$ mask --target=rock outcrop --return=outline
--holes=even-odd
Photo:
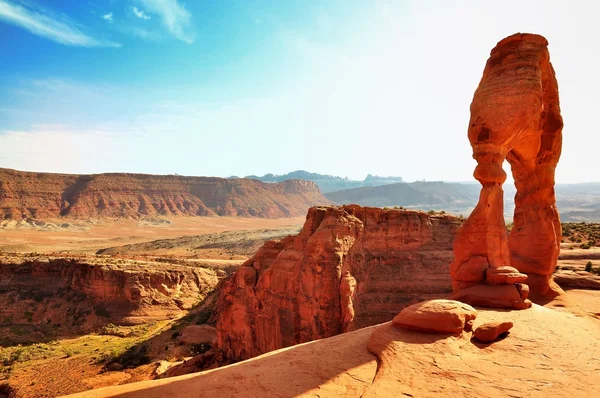
[[[392,321],[393,325],[405,328],[424,332],[437,333],[461,334],[463,331],[471,331],[473,323],[477,315],[476,311],[473,307],[458,301],[452,300],[436,299],[414,304],[402,310]]]
[[[554,274],[553,280],[562,288],[567,289],[581,289],[600,290],[600,276],[589,272],[577,270],[560,270]]]
[[[9,169],[0,169],[0,219],[10,219],[19,220],[29,218],[44,219],[64,217],[81,219],[127,217],[133,218],[180,215],[187,216],[237,216],[270,218],[303,216],[310,206],[330,203],[321,194],[316,184],[308,181],[292,180],[279,183],[266,183],[249,179],[231,179],[208,177],[188,177],[173,175],[155,175],[112,173],[92,175],[77,175],[23,172]]]
[[[561,238],[561,227],[555,203],[554,184],[554,172],[561,153],[562,129],[557,82],[549,57],[546,38],[531,34],[516,34],[499,42],[492,51],[472,103],[468,135],[477,165],[473,176],[482,184],[479,203],[459,231],[454,244],[455,258],[451,268],[455,298],[474,304],[523,309],[532,305],[528,298],[529,289],[518,284],[525,279],[537,295],[551,295],[560,289],[550,280],[556,266]],[[514,227],[508,237],[503,215],[503,185],[507,175],[501,167],[505,159],[510,163],[517,191],[515,199]],[[511,272],[501,284],[495,269],[505,266],[513,266],[518,272]]]
[[[579,316],[569,312],[567,307],[560,310],[534,305],[529,309],[510,313],[514,324],[510,337],[496,342],[489,349],[470,342],[470,334],[464,333],[459,336],[447,336],[436,334],[426,334],[393,326],[389,323],[375,327],[365,328],[341,335],[265,354],[252,360],[200,373],[172,378],[140,382],[87,391],[73,396],[79,398],[121,397],[136,398],[155,398],[173,396],[261,397],[402,397],[503,397],[512,396],[535,397],[592,397],[598,395],[600,380],[599,366],[600,336],[597,321],[585,316]],[[480,309],[474,326],[505,319],[506,313],[493,310]]]
[[[492,342],[498,339],[498,337],[506,333],[513,327],[513,323],[509,321],[496,321],[492,322],[485,323],[477,327],[474,331],[473,336],[478,340],[485,343]]]
[[[56,335],[71,335],[93,330],[110,322],[115,324],[128,325],[159,319],[168,319],[182,315],[207,296],[216,286],[219,281],[215,271],[199,268],[155,263],[140,265],[114,264],[94,264],[58,258],[45,260],[0,262],[0,334],[7,338],[12,326],[23,325],[37,329],[26,338],[49,337]]]
[[[452,243],[455,233],[461,222],[459,218],[443,214],[429,215],[423,211],[389,210],[348,205],[339,207],[316,207],[309,210],[305,224],[300,233],[277,242],[268,242],[223,285],[218,303],[217,346],[228,360],[246,359],[272,350],[330,336],[390,320],[403,308],[410,304],[428,299],[445,297],[451,292],[448,266],[452,258]]]
[[[179,338],[179,342],[183,344],[192,345],[198,345],[202,344],[213,345],[216,338],[216,329],[209,325],[190,325],[185,328]]]

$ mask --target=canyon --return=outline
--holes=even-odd
[[[95,331],[110,323],[116,325],[138,325],[153,321],[178,318],[184,315],[213,291],[223,273],[213,269],[152,262],[98,259],[84,262],[75,259],[46,257],[34,258],[25,256],[3,255],[0,259],[0,305],[2,317],[0,321],[0,342],[22,343],[52,340],[59,337],[76,336]]]
[[[338,207],[315,207],[310,209],[304,226],[298,234],[278,241],[268,242],[223,285],[217,307],[217,348],[230,361],[245,359],[273,350],[326,337],[388,321],[402,308],[417,301],[445,296],[451,292],[448,266],[452,261],[452,242],[461,220],[456,216],[395,209],[370,208],[350,205]]]
[[[500,41],[491,53],[472,101],[468,136],[476,166],[473,177],[482,185],[470,185],[466,196],[458,184],[419,183],[364,187],[375,180],[386,183],[402,179],[372,177],[360,183],[361,189],[322,194],[317,183],[266,174],[267,183],[252,179],[164,176],[119,173],[91,175],[30,173],[0,168],[0,379],[0,396],[37,397],[77,393],[78,397],[245,396],[593,396],[597,395],[600,340],[600,226],[561,223],[556,206],[554,172],[561,154],[562,129],[557,82],[549,60],[548,43],[543,36],[517,33]],[[450,202],[458,206],[475,199],[475,207],[467,219],[440,211],[333,204],[355,195],[375,201],[377,192],[391,195],[400,190],[412,206]],[[516,186],[514,224],[505,225],[503,161],[510,162]],[[298,171],[328,187],[346,183],[343,179]],[[206,229],[191,235],[181,234],[196,225]],[[307,213],[302,226],[293,218]],[[45,245],[31,245],[43,236]]]

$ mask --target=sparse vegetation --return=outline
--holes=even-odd
[[[104,306],[100,305],[96,305],[95,307],[94,305],[94,311],[96,315],[102,317],[106,318],[110,318],[110,314]]]
[[[589,261],[586,263],[585,270],[587,272],[592,272],[593,270],[593,266],[591,261]]]

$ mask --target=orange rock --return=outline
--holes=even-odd
[[[513,326],[513,322],[502,322],[496,321],[494,322],[489,322],[477,327],[474,331],[474,337],[478,340],[485,343],[494,341],[503,334],[508,332]]]
[[[485,283],[492,285],[514,284],[516,283],[525,282],[527,279],[527,275],[518,272],[518,270],[512,267],[506,266],[501,267],[493,268],[488,269],[486,273],[485,279]]]
[[[448,296],[451,284],[448,269],[452,254],[452,241],[461,220],[451,215],[432,215],[419,211],[372,208],[350,205],[337,207],[316,207],[309,210],[305,224],[300,233],[277,242],[268,242],[223,285],[217,305],[217,323],[218,347],[229,360],[245,359],[273,350],[330,336],[390,320],[410,303]]]
[[[190,325],[183,329],[181,336],[179,337],[179,341],[184,344],[191,345],[195,345],[204,344],[213,345],[216,338],[216,330],[214,327],[207,325]]]
[[[521,293],[517,285],[491,285],[480,284],[461,289],[456,292],[452,295],[452,299],[461,301],[475,306],[479,306],[495,308],[504,308],[521,309],[530,308],[532,304],[531,301],[522,298]]]
[[[29,300],[14,300],[15,294],[24,289],[33,293],[42,300],[42,305],[36,305],[32,317],[34,323],[59,325],[71,334],[94,329],[109,322],[121,325],[127,325],[147,322],[152,319],[162,320],[185,314],[216,287],[219,281],[214,273],[200,268],[175,265],[148,266],[148,264],[100,264],[60,258],[43,260],[24,261],[16,256],[14,264],[8,257],[0,264],[0,289],[4,292],[0,297],[0,308],[3,316],[10,316],[15,323],[21,322],[28,323],[24,318],[31,305]]]
[[[477,315],[477,311],[472,307],[459,301],[438,299],[423,302],[412,305],[402,310],[392,321],[393,325],[405,328],[426,332],[459,334],[464,330],[470,331],[472,327],[473,322]]]
[[[557,263],[561,231],[554,195],[554,171],[561,153],[562,129],[557,83],[549,58],[546,39],[538,35],[519,33],[502,40],[492,51],[473,99],[468,134],[477,166],[473,175],[482,185],[479,203],[459,231],[454,244],[455,260],[451,267],[455,296],[474,298],[474,292],[460,296],[459,291],[476,283],[511,284],[524,281],[522,274],[541,276],[534,288],[542,294],[547,294],[551,287],[549,279]],[[510,163],[516,187],[514,226],[508,237],[505,228],[502,185],[507,177],[501,166],[505,159]],[[493,289],[504,296],[494,301],[489,293],[484,293],[485,288],[477,288],[477,302],[512,303],[510,308],[527,308],[523,300],[512,300],[513,292],[506,289]],[[511,265],[518,273],[497,272],[491,269]],[[484,273],[480,272],[485,262],[480,258],[485,258],[490,268]]]

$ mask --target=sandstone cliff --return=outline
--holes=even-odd
[[[452,290],[448,267],[452,260],[452,242],[461,220],[454,216],[402,210],[387,210],[350,205],[339,207],[316,207],[309,210],[305,224],[300,233],[277,242],[268,242],[223,285],[218,304],[218,347],[229,360],[246,359],[275,349],[330,336],[390,320],[402,308],[417,301],[447,295]]]
[[[216,272],[212,270],[167,264],[95,264],[60,258],[52,259],[39,259],[23,262],[18,259],[3,258],[0,264],[0,329],[2,337],[11,337],[12,327],[31,327],[31,333],[23,338],[35,339],[60,335],[71,335],[92,330],[109,322],[117,324],[134,324],[156,319],[164,319],[176,317],[185,313],[204,298],[216,287],[218,280]]]
[[[147,217],[179,215],[192,216],[234,216],[271,218],[301,216],[310,206],[330,203],[321,194],[314,182],[294,180],[271,184],[249,179],[229,179],[210,177],[167,176],[117,173],[90,175],[77,175],[24,172],[0,168],[0,219],[21,219],[30,217],[39,219],[60,217],[81,218]]]

